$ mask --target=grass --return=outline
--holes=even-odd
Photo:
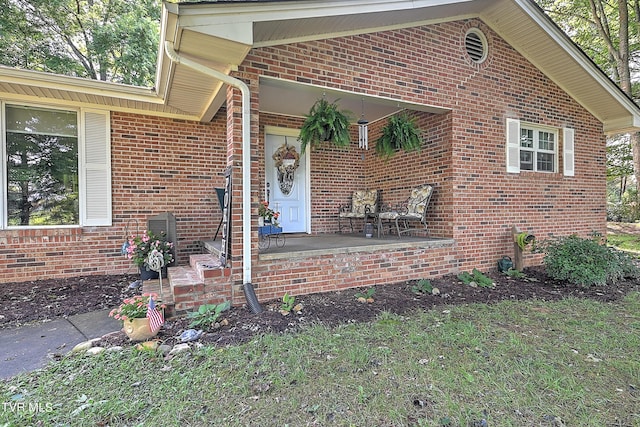
[[[607,233],[607,241],[608,245],[612,246],[618,249],[636,254],[640,254],[640,235],[636,234],[629,234],[623,233],[619,234],[615,233]]]
[[[356,426],[480,426],[484,418],[488,426],[640,426],[640,294],[635,293],[612,305],[574,298],[552,303],[536,301],[460,306],[402,316],[385,313],[371,324],[351,324],[332,329],[317,325],[295,334],[261,336],[246,344],[223,348],[205,347],[167,361],[151,352],[141,352],[131,349],[119,353],[107,352],[97,356],[72,356],[51,364],[45,369],[0,383],[0,426],[54,425],[165,426],[287,426],[317,425]]]

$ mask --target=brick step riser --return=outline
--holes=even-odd
[[[169,267],[168,272],[168,278],[163,279],[163,295],[161,300],[167,307],[164,314],[167,318],[193,311],[203,304],[218,304],[231,299],[229,278],[231,269],[227,268],[220,268],[217,257],[209,255],[191,255],[190,260],[190,266]],[[160,294],[160,280],[144,281],[143,288],[143,293],[153,293]]]

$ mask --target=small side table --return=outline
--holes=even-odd
[[[380,238],[381,234],[381,230],[380,226],[381,226],[378,214],[377,212],[366,212],[364,220],[365,228],[367,223],[372,223],[377,230],[377,237]]]

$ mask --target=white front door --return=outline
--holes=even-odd
[[[285,233],[310,232],[308,204],[308,171],[307,152],[304,156],[300,156],[300,144],[297,140],[297,130],[286,130],[268,129],[265,138],[265,199],[269,201],[270,208],[280,213],[278,220]],[[287,147],[292,147],[299,156],[298,166],[292,174],[282,173],[278,171],[273,155],[287,143]]]

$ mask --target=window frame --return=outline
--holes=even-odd
[[[1,187],[0,202],[0,230],[56,229],[69,228],[78,228],[88,226],[112,226],[111,158],[110,135],[110,111],[63,105],[54,105],[43,103],[26,102],[20,100],[0,99],[0,153],[2,157],[0,164],[0,183]],[[52,109],[76,113],[78,130],[78,150],[77,154],[79,195],[79,218],[77,224],[12,226],[8,225],[7,167],[6,134],[7,130],[6,119],[6,105],[33,108]],[[87,190],[89,184],[96,184],[87,180],[87,173],[96,170],[102,173],[99,184],[103,185],[97,198],[105,198],[99,206],[90,206],[91,200]],[[96,151],[98,155],[102,154],[100,162],[96,163]],[[96,123],[100,124],[97,130],[90,126]]]
[[[520,143],[522,140],[522,131],[532,131],[532,148],[523,147],[521,143],[519,145],[519,159],[521,159],[521,155],[523,151],[532,153],[532,169],[527,169],[522,167],[522,161],[519,162],[521,171],[525,171],[543,173],[558,173],[559,143],[559,132],[557,128],[524,122],[520,122]],[[553,154],[553,170],[538,170],[538,154]],[[540,148],[540,133],[545,133],[553,135],[553,141],[554,149],[552,150]]]

